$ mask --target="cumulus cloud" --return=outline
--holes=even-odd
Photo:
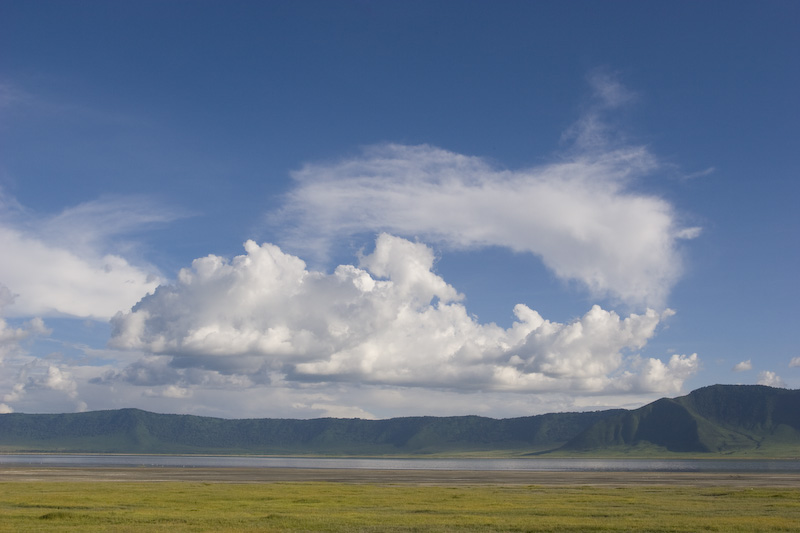
[[[143,296],[157,287],[160,281],[152,268],[133,264],[115,252],[132,251],[121,236],[154,223],[172,218],[141,198],[106,198],[67,209],[56,215],[36,215],[0,190],[0,249],[3,255],[0,268],[0,397],[2,410],[12,411],[20,402],[31,410],[52,410],[53,405],[63,407],[65,397],[80,411],[87,407],[79,397],[79,386],[88,378],[74,375],[69,365],[55,362],[59,354],[48,354],[45,359],[29,354],[26,341],[51,334],[41,317],[72,317],[108,319],[121,309],[128,309]]]
[[[41,318],[34,318],[24,323],[21,327],[15,328],[9,325],[4,319],[0,318],[0,361],[2,361],[4,355],[11,353],[19,349],[20,342],[30,337],[38,335],[49,335],[50,331],[45,325]]]
[[[645,403],[648,394],[677,392],[699,366],[697,354],[652,358],[640,353],[672,311],[665,309],[668,292],[681,274],[680,240],[698,237],[700,228],[682,227],[675,209],[668,201],[637,188],[637,180],[662,168],[648,148],[626,144],[608,117],[637,98],[611,74],[598,70],[588,76],[593,95],[581,118],[563,136],[572,146],[548,164],[506,170],[484,159],[429,146],[377,145],[345,160],[305,165],[293,174],[294,183],[275,218],[279,246],[246,242],[245,254],[230,260],[212,255],[196,260],[168,285],[142,260],[130,238],[135,232],[180,216],[142,197],[105,197],[46,215],[34,214],[0,190],[0,304],[9,323],[0,318],[0,360],[6,356],[0,376],[0,412],[16,409],[42,412],[69,399],[77,408],[126,406],[224,416],[397,416],[412,412],[439,415],[474,413],[511,416],[578,408],[601,408]],[[513,309],[516,319],[508,329],[480,321],[467,311],[462,295],[434,271],[435,252],[416,239],[435,244],[439,250],[463,250],[497,246],[535,255],[560,279],[583,286],[592,296],[625,303],[634,313],[621,315],[598,305],[565,323],[550,321],[523,303]],[[52,353],[41,359],[24,353],[24,340],[48,333],[42,320],[34,317],[112,318],[111,346],[127,351],[93,355],[85,347],[81,363]],[[351,237],[378,235],[374,250],[360,253],[358,262],[322,272],[310,268],[297,254],[323,265],[333,247]],[[20,96],[0,85],[0,106]]]
[[[176,385],[170,385],[159,390],[147,389],[144,394],[145,396],[177,399],[192,398],[193,394],[191,389],[180,387]]]
[[[789,363],[789,367],[800,367],[800,357],[795,357],[791,359]]]
[[[4,402],[10,402],[12,403],[20,400],[20,398],[24,395],[25,391],[25,383],[16,383],[11,387],[9,392],[5,393],[2,398]]]
[[[61,391],[65,393],[71,398],[77,397],[77,385],[70,373],[54,365],[48,365],[46,373],[37,379],[34,378],[30,381],[35,385],[57,391]]]
[[[165,385],[178,380],[177,373],[193,369],[246,377],[256,383],[283,380],[293,383],[341,382],[410,387],[434,387],[458,390],[607,392],[614,391],[675,391],[696,368],[697,356],[674,356],[667,364],[655,359],[643,360],[637,355],[671,311],[632,314],[623,318],[596,305],[580,318],[568,324],[548,321],[522,303],[513,309],[517,320],[507,329],[477,322],[467,311],[458,292],[433,271],[434,253],[428,246],[384,233],[377,238],[373,252],[362,256],[358,265],[340,265],[330,274],[310,270],[302,260],[271,244],[245,243],[246,254],[229,261],[214,255],[195,260],[191,268],[182,270],[175,285],[163,285],[128,312],[113,317],[111,347],[143,351],[160,357],[143,361],[109,378]],[[172,357],[167,366],[162,356]]]
[[[733,371],[738,372],[747,371],[752,370],[752,364],[750,359],[744,361],[742,361],[733,366]]]
[[[148,386],[150,391],[149,396],[161,395],[167,397],[179,397],[176,391],[186,391],[193,387],[200,386],[204,387],[240,389],[253,386],[254,382],[246,376],[238,375],[226,375],[215,371],[192,367],[178,368],[171,364],[171,358],[162,356],[146,356],[137,360],[121,369],[108,370],[100,376],[92,378],[90,382],[96,384],[109,384],[122,382],[137,386]]]
[[[757,383],[760,385],[764,385],[774,387],[778,387],[782,388],[787,387],[785,383],[775,372],[769,371],[763,371],[759,373]]]
[[[622,390],[645,391],[657,391],[675,393],[681,391],[684,381],[693,375],[698,371],[700,362],[698,355],[694,353],[688,356],[684,355],[673,354],[667,363],[655,358],[650,358],[638,361],[632,365],[634,372],[626,372],[621,380]]]
[[[60,400],[51,398],[52,403],[62,406],[65,397],[73,402],[78,411],[86,410],[87,404],[78,398],[78,381],[67,367],[56,362],[52,362],[32,357],[21,356],[17,358],[14,365],[4,365],[6,372],[16,365],[16,377],[10,387],[5,379],[0,385],[5,385],[6,392],[0,398],[8,409],[8,412],[13,412],[13,408],[9,405],[22,401],[32,392],[55,393]]]
[[[0,247],[3,251],[3,260],[0,264],[0,281],[15,295],[13,303],[6,306],[5,316],[73,316],[107,320],[119,310],[128,309],[143,296],[157,287],[160,280],[155,269],[146,265],[134,265],[118,253],[110,253],[111,248],[119,248],[123,240],[113,238],[153,223],[175,218],[148,206],[144,199],[114,198],[90,202],[68,209],[54,216],[33,216],[15,201],[4,196],[0,190]]]

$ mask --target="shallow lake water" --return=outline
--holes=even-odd
[[[800,460],[650,459],[526,458],[522,459],[406,458],[340,458],[294,457],[163,455],[110,455],[0,454],[0,465],[38,465],[84,467],[127,467],[270,468],[366,469],[379,470],[428,470],[582,472],[600,471],[618,472],[800,472]]]

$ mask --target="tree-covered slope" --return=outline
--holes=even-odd
[[[382,420],[340,419],[329,418],[308,420],[262,419],[230,420],[199,416],[158,414],[132,409],[66,414],[0,414],[0,451],[42,451],[120,453],[175,453],[352,454],[378,455],[488,451],[536,451],[558,447],[608,413],[564,413],[500,420],[474,416],[448,417],[413,417]]]
[[[377,420],[323,418],[310,420],[256,419],[231,420],[187,415],[157,414],[134,409],[65,414],[0,414],[0,452],[191,453],[386,455],[489,452],[524,454],[557,450],[561,453],[633,453],[659,451],[719,454],[800,456],[800,391],[757,386],[715,385],[672,399],[664,398],[635,410],[614,410],[584,413],[560,413],[499,420],[475,416],[443,417],[413,417]]]
[[[717,453],[754,453],[786,455],[800,455],[800,390],[790,390],[761,386],[714,385],[696,390],[685,396],[673,399],[664,398],[638,409],[609,416],[582,432],[563,447],[562,451],[579,451],[618,450],[650,446],[674,452]]]

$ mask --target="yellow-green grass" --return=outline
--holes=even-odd
[[[247,484],[175,482],[99,482],[13,482],[0,484],[0,532],[51,531],[171,531],[611,531],[640,531],[663,532],[693,531],[800,531],[800,489],[665,487],[606,487],[478,486],[446,486],[330,483],[326,482]]]

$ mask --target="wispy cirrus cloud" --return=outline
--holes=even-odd
[[[679,239],[697,236],[697,231],[680,226],[674,208],[664,199],[632,191],[628,186],[634,179],[656,168],[653,156],[643,147],[625,148],[528,169],[514,171],[494,168],[481,158],[462,155],[433,147],[390,144],[367,148],[361,156],[329,164],[309,164],[292,174],[297,185],[289,193],[278,219],[290,222],[283,241],[287,248],[323,258],[332,244],[344,236],[383,231],[405,236],[415,236],[447,248],[460,249],[500,246],[537,255],[561,279],[580,282],[595,297],[609,296],[632,305],[662,307],[672,286],[682,274]]]
[[[628,106],[637,100],[637,94],[630,90],[621,83],[617,75],[606,69],[598,68],[590,72],[587,76],[587,81],[591,91],[591,95],[587,102],[581,115],[575,123],[562,134],[562,141],[572,143],[572,153],[587,153],[608,151],[614,144],[624,144],[624,129],[613,126],[613,117],[619,110]]]
[[[501,169],[480,157],[460,154],[430,145],[383,144],[365,147],[360,155],[332,162],[310,163],[292,173],[294,187],[287,193],[282,209],[268,217],[280,229],[284,248],[324,262],[331,247],[351,236],[383,232],[422,240],[449,249],[477,249],[498,246],[536,255],[560,279],[578,282],[595,298],[607,297],[633,306],[663,308],[670,290],[683,272],[679,241],[698,237],[700,228],[683,226],[676,210],[666,199],[637,190],[638,180],[660,169],[659,161],[647,148],[624,142],[618,128],[611,128],[609,114],[635,100],[637,96],[623,86],[613,74],[599,69],[588,76],[593,95],[583,114],[565,134],[572,146],[549,163],[521,169]]]
[[[0,280],[14,296],[13,304],[6,305],[4,316],[69,316],[102,319],[108,319],[118,311],[128,309],[143,296],[156,288],[161,280],[157,270],[148,264],[133,264],[123,253],[131,250],[123,236],[153,224],[166,222],[180,216],[143,197],[108,197],[84,203],[53,215],[40,215],[31,212],[0,191],[0,247],[3,251],[3,260],[0,264]]]

